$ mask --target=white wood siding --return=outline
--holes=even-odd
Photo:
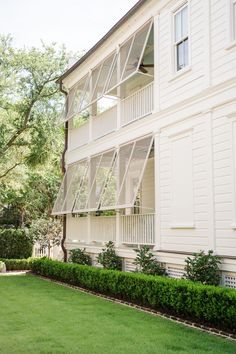
[[[149,158],[147,164],[141,184],[141,212],[142,214],[154,212],[155,208],[155,201],[154,182],[154,158]]]
[[[235,143],[236,137],[236,104],[232,104],[223,107],[215,111],[213,115],[213,134],[214,152],[213,156],[214,166],[214,183],[215,205],[216,250],[219,254],[233,256],[236,254],[236,238],[235,219],[235,191],[236,175],[235,171],[236,151],[236,147]]]
[[[161,133],[160,138],[160,201],[161,243],[160,248],[165,250],[192,251],[196,251],[202,249],[206,249],[208,245],[208,203],[207,180],[207,144],[206,125],[203,117],[197,116],[190,121],[178,126],[174,126]],[[172,225],[173,221],[172,216],[174,211],[175,217],[180,217],[177,203],[172,198],[173,188],[177,188],[176,182],[172,176],[172,161],[173,157],[171,153],[173,136],[177,137],[185,134],[191,127],[191,143],[188,141],[186,145],[190,149],[192,144],[192,148],[187,155],[186,165],[192,162],[192,166],[186,166],[187,172],[182,171],[182,175],[189,193],[193,194],[188,202],[190,210],[187,214],[192,219],[190,215],[194,213],[193,220],[183,220],[179,225]],[[185,196],[184,186],[181,190],[183,197],[183,203]],[[175,197],[181,198],[181,193]],[[185,153],[183,150],[183,160],[185,157]],[[193,210],[192,199],[194,202],[194,211]],[[179,173],[176,168],[173,172]],[[191,228],[191,221],[192,225],[194,219],[194,224]],[[181,162],[182,170],[184,168]],[[191,168],[192,170],[192,179],[191,176]],[[184,221],[187,222],[184,226]],[[180,175],[176,177],[179,179]]]
[[[172,198],[171,202],[172,204],[172,208],[171,227],[193,227],[194,223],[193,198],[193,175],[192,156],[193,152],[192,145],[192,135],[191,130],[187,132],[182,134],[175,135],[171,140],[171,190]]]
[[[170,6],[169,6],[162,11],[160,15],[159,38],[159,47],[160,67],[155,69],[159,72],[155,75],[160,75],[159,81],[160,101],[160,107],[163,109],[175,104],[188,98],[201,91],[204,80],[204,9],[203,0],[193,0],[189,2],[189,17],[190,21],[189,38],[190,60],[189,71],[184,72],[186,68],[178,72],[177,75],[173,72],[174,68],[173,39],[173,13],[181,2],[179,1],[172,1]]]
[[[100,48],[79,68],[65,80],[68,87],[81,77],[121,43],[141,25],[153,15],[155,26],[155,62],[154,101],[155,112],[151,115],[126,125],[114,132],[67,153],[66,157],[68,164],[153,132],[158,138],[155,154],[155,167],[156,175],[154,175],[154,163],[149,159],[141,187],[142,203],[142,213],[148,213],[144,207],[150,205],[154,207],[154,180],[158,186],[156,193],[157,219],[155,240],[160,261],[173,265],[184,265],[185,254],[178,254],[174,251],[190,252],[213,249],[219,254],[231,257],[236,255],[236,105],[236,44],[230,43],[229,22],[229,0],[189,0],[190,26],[190,69],[174,76],[172,57],[172,12],[182,1],[150,0]],[[172,190],[178,188],[172,176],[173,138],[191,131],[192,181],[189,181],[182,165],[179,170],[175,167],[175,174],[189,182],[186,189],[192,190],[188,220],[193,216],[193,227],[173,228],[173,207]],[[67,234],[69,239],[78,239],[78,228],[86,233],[86,221],[67,216]],[[236,272],[236,259],[224,257],[222,269],[228,272]],[[124,246],[117,249],[123,257],[134,258],[132,251]],[[82,139],[78,139],[78,135],[73,135],[72,140],[69,136],[70,150],[82,143]],[[186,158],[190,161],[190,155]],[[178,202],[174,208],[178,208]]]
[[[230,47],[230,15],[229,13],[231,0],[215,0],[211,2],[211,60],[212,80],[212,84],[217,84],[232,78],[236,76],[236,45]]]

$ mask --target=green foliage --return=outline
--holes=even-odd
[[[165,274],[165,270],[160,263],[156,259],[148,246],[144,245],[139,249],[134,249],[137,254],[137,255],[134,261],[134,264],[137,265],[137,271],[139,271],[145,274],[150,275],[163,275]]]
[[[30,270],[31,268],[31,263],[33,259],[34,258],[30,258],[26,259],[0,259],[5,263],[7,271],[20,270]]]
[[[0,229],[0,258],[7,258],[5,259],[17,258],[21,259],[30,257],[32,254],[33,242],[31,237],[29,234],[27,229]]]
[[[8,36],[0,36],[0,163],[0,226],[5,227],[21,227],[29,226],[33,220],[42,217],[47,219],[50,215],[60,181],[60,161],[64,143],[64,134],[63,127],[57,123],[64,100],[63,95],[55,81],[67,67],[68,55],[64,48],[59,48],[55,45],[47,45],[43,44],[41,48],[17,49],[12,44],[12,39]]]
[[[115,251],[115,247],[114,242],[110,241],[105,244],[106,248],[102,249],[102,252],[98,254],[97,261],[106,269],[117,270],[121,270],[122,268],[122,263],[121,258],[117,255]]]
[[[194,253],[193,258],[189,257],[185,260],[186,264],[185,268],[186,274],[186,278],[191,280],[200,282],[204,284],[213,285],[219,285],[220,279],[220,271],[219,266],[221,263],[221,258],[213,254],[213,250],[209,250],[207,255],[202,251],[199,253]]]
[[[157,276],[149,276],[138,273],[129,273],[103,269],[75,264],[65,263],[42,258],[32,260],[32,272],[38,274],[79,286],[101,293],[158,310],[163,310],[176,315],[205,323],[234,331],[236,328],[236,292],[232,289],[223,288],[196,283],[186,280],[180,280]]]
[[[78,249],[80,248],[76,249],[70,250],[70,255],[69,260],[70,262],[79,264],[84,265],[92,265],[92,261],[91,257],[87,254],[85,248],[83,249]]]
[[[48,251],[48,255],[50,258],[50,250],[53,246],[60,245],[60,243],[62,236],[62,223],[60,219],[50,218],[40,218],[35,220],[34,220],[31,225],[29,230],[31,237],[35,243],[37,242],[40,246],[43,249],[47,249]]]
[[[20,166],[26,165],[32,167],[45,163],[49,158],[53,150],[57,150],[61,147],[62,139],[60,132],[62,129],[57,125],[59,112],[58,107],[63,103],[63,95],[60,93],[59,88],[55,81],[65,69],[68,61],[67,55],[64,48],[58,49],[55,45],[47,46],[44,43],[42,49],[30,48],[32,49],[17,49],[12,46],[12,39],[9,37],[0,36],[0,69],[1,73],[0,86],[0,178],[4,178],[11,172]]]
[[[35,276],[27,275],[25,276],[6,276],[0,277],[0,293],[1,305],[0,309],[1,319],[1,354],[63,354],[191,354],[235,354],[235,341],[221,338],[162,318],[158,316],[151,316],[126,306],[119,305],[85,293],[57,285],[52,282],[43,280]]]
[[[56,196],[60,183],[61,177],[57,171],[46,168],[46,171],[37,171],[27,172],[24,179],[21,182],[19,187],[10,183],[1,183],[0,187],[0,225],[7,227],[20,227],[29,226],[34,219],[41,218],[49,218],[51,213]],[[2,203],[2,210],[1,208]]]

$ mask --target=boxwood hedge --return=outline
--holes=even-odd
[[[204,285],[185,280],[180,280],[159,276],[154,276],[101,269],[89,266],[65,263],[42,258],[32,260],[31,268],[34,273],[71,284],[77,285],[87,289],[91,290],[140,305],[163,311],[196,321],[209,324],[222,329],[226,329],[236,332],[236,292],[232,289]]]
[[[30,270],[31,268],[31,264],[32,258],[24,259],[8,259],[0,258],[0,261],[2,261],[4,262],[6,266],[6,270],[8,271],[19,270]]]
[[[0,227],[0,256],[1,258],[12,259],[20,259],[27,258],[32,256],[33,243],[32,239],[26,229],[1,229]]]

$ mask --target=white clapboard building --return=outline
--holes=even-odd
[[[132,249],[149,244],[160,261],[165,264],[170,276],[180,277],[183,273],[184,261],[192,252],[214,250],[215,254],[222,256],[223,283],[236,288],[236,0],[140,0],[111,30],[58,80],[62,90],[67,93],[65,109],[63,116],[66,134],[66,172],[52,214],[63,216],[65,223],[65,246],[67,250],[85,247],[95,260],[105,242],[111,240],[115,242],[118,254],[124,259],[124,270],[132,270],[135,253]]]

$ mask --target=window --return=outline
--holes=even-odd
[[[182,69],[187,66],[188,66],[189,62],[189,45],[188,24],[188,5],[186,4],[174,13],[174,36],[175,58],[175,65],[176,71],[178,71]]]
[[[98,112],[97,107],[101,99],[105,97],[111,100],[113,104],[117,96],[117,87],[126,82],[131,81],[135,75],[141,75],[149,78],[149,82],[153,81],[154,69],[154,49],[153,26],[153,21],[150,20],[140,28],[125,42],[120,46],[119,53],[114,51],[94,68],[77,83],[69,90],[68,107],[68,112],[65,121],[73,118],[93,105],[93,107],[97,113]]]
[[[236,40],[236,0],[233,0],[232,3],[232,39],[235,40]]]
[[[63,179],[52,213],[54,215],[60,215],[70,213],[82,213],[90,211],[103,210],[111,210],[119,208],[133,207],[135,202],[142,178],[152,146],[153,140],[152,136],[148,136],[119,147],[118,155],[115,148],[97,155],[93,156],[88,160],[83,160],[71,165],[69,165]]]

